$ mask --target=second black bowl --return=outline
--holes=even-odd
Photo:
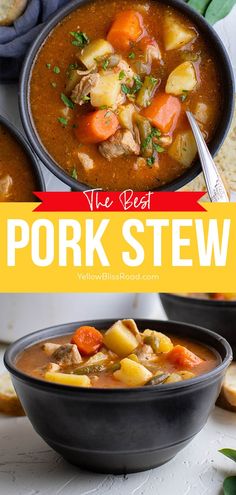
[[[236,359],[236,301],[230,301],[210,300],[184,296],[177,294],[160,293],[160,298],[164,309],[168,318],[174,320],[192,324],[200,325],[208,328],[223,336],[229,342],[232,347],[234,356]],[[195,338],[198,338],[196,334]]]
[[[181,337],[193,339],[210,347],[221,356],[221,363],[212,371],[192,379],[177,383],[149,387],[104,389],[74,387],[61,385],[40,380],[25,374],[17,369],[16,358],[25,348],[41,341],[54,337],[71,333],[80,325],[92,325],[99,329],[107,329],[114,321],[112,320],[85,321],[62,325],[39,331],[22,338],[10,346],[5,355],[5,364],[11,374],[15,388],[25,410],[34,428],[43,439],[66,459],[76,465],[96,471],[108,473],[124,473],[141,471],[159,466],[172,458],[193,439],[205,424],[218,396],[224,375],[232,358],[231,347],[222,337],[208,330],[198,327],[175,322],[138,319],[136,323],[141,331],[148,327]]]

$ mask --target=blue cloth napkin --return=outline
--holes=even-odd
[[[0,27],[0,82],[16,81],[18,79],[22,63],[27,50],[34,39],[42,28],[45,21],[58,9],[70,1],[71,0],[29,0],[26,9],[20,18],[18,18],[12,26],[6,27]]]

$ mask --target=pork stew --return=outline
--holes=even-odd
[[[207,347],[187,340],[169,336],[151,329],[147,329],[140,333],[134,320],[128,319],[116,321],[110,328],[102,332],[93,327],[83,326],[77,329],[73,335],[67,335],[36,344],[24,351],[17,360],[17,368],[32,376],[51,382],[67,385],[84,387],[107,388],[149,386],[179,382],[193,378],[211,370],[219,364],[219,357]]]
[[[185,111],[190,109],[195,116],[207,142],[211,140],[216,129],[223,104],[221,90],[220,78],[214,56],[202,35],[188,18],[169,6],[158,1],[128,0],[110,1],[98,0],[81,6],[64,19],[53,31],[40,50],[32,71],[30,90],[30,103],[33,120],[41,142],[57,164],[76,180],[92,187],[101,187],[108,190],[122,190],[128,188],[135,190],[155,189],[168,183],[181,175],[192,165],[197,151],[195,141],[186,117]]]
[[[0,202],[21,201],[19,202],[28,201],[36,201],[32,191],[37,190],[37,182],[28,156],[21,145],[16,139],[6,126],[0,123]]]

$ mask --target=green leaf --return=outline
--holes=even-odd
[[[126,85],[125,84],[121,84],[121,89],[124,94],[126,94],[126,95],[131,93],[131,89]]]
[[[77,177],[77,172],[76,168],[74,168],[71,174],[71,177],[76,180],[77,180],[78,176]]]
[[[63,117],[59,117],[58,120],[58,122],[62,124],[62,126],[65,126],[63,127],[67,126],[68,122],[68,120],[67,119]]]
[[[135,53],[134,52],[130,52],[128,56],[130,60],[131,59],[135,59]]]
[[[47,69],[50,69],[51,68],[51,64],[49,63],[46,64]]]
[[[159,153],[161,153],[165,151],[165,149],[163,147],[156,143],[153,143],[153,146],[156,152],[157,151]]]
[[[120,80],[124,79],[125,75],[126,75],[124,70],[122,70],[119,74],[119,80]]]
[[[233,476],[229,477],[224,480],[223,487],[224,491],[224,495],[236,495],[236,476]]]
[[[223,448],[225,449],[220,449],[219,452],[221,453],[235,462],[236,462],[236,451],[235,449],[231,449]]]
[[[65,105],[71,109],[74,109],[74,103],[63,93],[61,93],[61,99]]]
[[[102,65],[102,69],[104,70],[107,70],[109,64],[109,60],[108,59],[104,60],[104,61]]]
[[[209,5],[206,11],[205,16],[206,20],[211,24],[215,24],[218,21],[222,19],[229,14],[231,10],[236,3],[236,0],[212,0]]]
[[[81,32],[76,32],[72,31],[74,32],[70,32],[70,35],[74,37],[74,39],[72,42],[73,45],[77,46],[82,48],[83,47],[88,44],[90,40],[86,34],[87,33]]]
[[[152,167],[155,162],[155,157],[153,156],[146,159],[147,166],[148,165],[150,167]]]
[[[202,14],[204,14],[211,0],[189,0],[187,3],[193,8],[194,8],[199,12]],[[223,1],[225,0],[220,0]]]
[[[61,73],[60,72],[60,68],[57,66],[56,65],[53,69],[53,72],[57,74]]]

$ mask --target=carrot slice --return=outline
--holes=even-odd
[[[164,133],[173,132],[176,127],[181,111],[181,104],[178,98],[174,96],[163,93],[159,93],[152,101],[150,106],[144,109],[141,113],[150,120],[153,126],[157,127],[160,131]]]
[[[131,48],[132,42],[136,42],[144,32],[143,21],[142,15],[138,12],[133,10],[129,10],[118,13],[113,23],[107,36],[107,39],[112,45],[116,50],[122,51],[126,51]]]
[[[75,130],[75,134],[77,138],[81,143],[86,144],[95,144],[106,140],[110,137],[115,133],[119,126],[119,122],[117,116],[110,110],[97,110],[97,111],[86,114],[78,117],[78,126]]]
[[[195,354],[189,350],[185,347],[180,345],[176,345],[173,349],[173,350],[168,353],[168,358],[170,362],[182,368],[192,368],[202,363],[202,359],[201,359]]]
[[[79,350],[82,355],[89,355],[93,354],[97,352],[101,346],[103,342],[103,335],[94,327],[86,326],[82,326],[76,330],[71,340],[71,344],[76,344]]]

